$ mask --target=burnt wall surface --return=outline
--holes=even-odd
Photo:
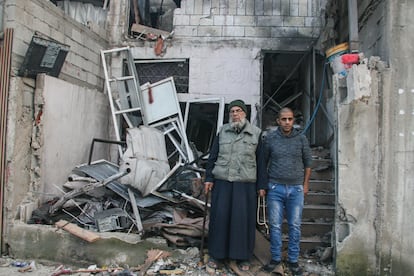
[[[280,39],[304,37],[307,38],[314,38],[318,37],[321,24],[320,14],[323,2],[307,0],[303,1],[284,0],[276,1],[269,0],[253,1],[212,1],[202,0],[194,1],[186,0],[181,2],[181,9],[176,9],[174,16],[174,29],[177,36],[182,37],[194,38],[247,39],[259,40],[262,39]]]

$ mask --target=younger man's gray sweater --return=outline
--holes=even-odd
[[[311,168],[312,160],[311,150],[307,139],[298,129],[293,129],[289,136],[285,136],[279,127],[277,129],[267,134],[265,138],[265,147],[264,147],[266,162],[268,170],[268,178],[269,182],[291,185],[303,184],[304,176],[304,168]]]

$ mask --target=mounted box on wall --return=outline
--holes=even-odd
[[[37,74],[42,73],[46,73],[46,74],[54,77],[58,77],[62,67],[67,54],[69,50],[70,46],[66,45],[47,37],[42,36],[37,33],[35,33],[32,38],[25,56],[24,60],[20,69],[18,73],[19,76],[35,78]]]

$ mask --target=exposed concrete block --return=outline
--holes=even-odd
[[[269,27],[245,27],[245,36],[248,37],[271,37],[271,28]]]
[[[264,15],[264,1],[254,1],[255,5],[254,10],[255,8],[255,15]]]
[[[290,15],[290,1],[285,0],[281,0],[281,15],[285,15],[288,16]]]
[[[281,15],[281,1],[283,0],[273,0],[272,11],[273,13],[271,14],[276,15]]]
[[[193,0],[194,4],[194,7],[193,14],[198,15],[204,14],[203,13],[203,0]]]
[[[236,15],[246,15],[247,3],[245,3],[249,1],[241,1],[237,4]]]
[[[186,15],[182,15],[176,14],[175,13],[173,21],[174,26],[186,25],[190,25],[190,16]]]
[[[305,17],[305,27],[321,27],[321,18],[319,17]]]
[[[212,9],[211,2],[212,1],[203,1],[202,4],[202,14],[207,15],[209,15],[211,12],[211,7]]]
[[[289,15],[292,16],[299,16],[299,3],[297,1],[299,0],[290,0],[290,10]]]
[[[199,25],[202,26],[212,26],[213,24],[213,19],[210,17],[201,17],[199,21]]]
[[[235,16],[234,19],[234,25],[239,26],[254,26],[255,24],[255,17],[253,16]]]
[[[264,10],[263,14],[266,15],[273,15],[273,2],[268,0],[265,0],[264,2],[263,0]]]
[[[246,15],[255,15],[255,1],[246,1]]]
[[[174,28],[175,32],[175,36],[180,37],[196,37],[197,35],[197,27],[195,26],[177,26]]]
[[[237,6],[238,2],[237,4],[238,1],[228,1],[228,14],[231,15],[236,15],[237,13]]]
[[[273,27],[278,26],[283,26],[283,18],[280,16],[258,16],[257,19],[257,26],[269,26]]]
[[[191,15],[190,17],[189,24],[192,26],[196,26],[200,25],[201,16],[199,15]]]
[[[48,24],[36,17],[34,19],[34,25],[32,26],[34,30],[38,31],[39,32],[48,36],[51,36],[51,30],[52,28]]]
[[[188,15],[194,13],[194,1],[192,0],[184,0],[181,2],[181,6],[184,7],[184,13]]]
[[[228,26],[224,26],[223,29],[223,36],[230,37],[244,37],[245,35],[245,28],[243,27]]]
[[[276,28],[271,28],[271,37],[297,37],[298,35],[298,31],[296,27],[274,27]]]
[[[298,30],[298,34],[299,36],[303,36],[312,38],[316,38],[319,37],[320,31],[320,29],[318,28],[303,27],[299,27]]]
[[[294,16],[296,17],[284,17],[283,22],[283,26],[288,27],[303,27],[305,26],[304,17],[298,17]]]
[[[230,26],[234,25],[234,16],[228,15],[218,15],[213,17],[213,24],[216,25],[226,26]]]
[[[51,31],[51,37],[57,41],[59,41],[59,42],[64,44],[65,38],[64,34],[61,30],[53,29]]]
[[[307,16],[309,15],[308,10],[308,0],[299,0],[299,5],[298,3],[299,8],[298,15],[301,16]]]
[[[199,26],[198,29],[198,36],[211,36],[213,37],[222,36],[222,27],[220,26]]]

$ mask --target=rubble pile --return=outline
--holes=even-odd
[[[63,186],[65,192],[63,196],[47,202],[33,212],[32,216],[28,223],[45,224],[58,224],[60,220],[65,220],[67,225],[73,224],[94,232],[103,232],[114,231],[138,234],[144,237],[155,235],[163,236],[170,242],[178,247],[199,246],[203,232],[203,222],[206,229],[208,224],[204,218],[204,195],[200,178],[193,172],[185,168],[178,169],[158,192],[158,196],[150,194],[144,197],[133,185],[122,184],[116,180],[127,174],[119,171],[118,166],[107,161],[103,160],[89,165],[81,165],[74,169],[67,182]],[[182,190],[183,186],[188,188]]]

